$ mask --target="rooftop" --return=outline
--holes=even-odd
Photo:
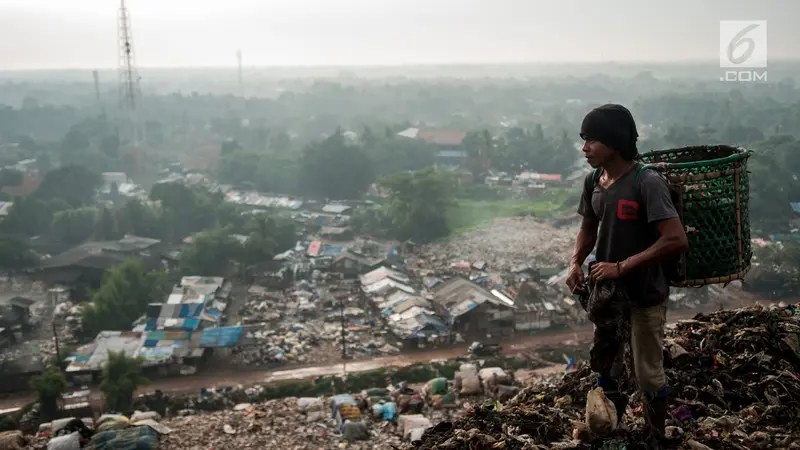
[[[449,311],[451,315],[458,316],[467,312],[486,302],[499,306],[509,307],[513,308],[513,302],[506,296],[500,296],[496,295],[479,285],[469,280],[459,277],[455,277],[437,286],[434,292],[434,301]]]
[[[67,250],[46,260],[42,264],[42,268],[51,268],[71,266],[77,266],[100,269],[107,269],[124,261],[136,253],[146,250],[160,242],[160,240],[130,235],[126,235],[125,237],[117,241],[88,242]]]
[[[130,357],[135,357],[138,350],[142,343],[144,333],[134,332],[110,331],[101,331],[92,343],[80,347],[71,355],[67,359],[70,363],[66,370],[66,372],[91,371],[101,370],[103,366],[108,360],[108,352],[112,351],[117,352],[121,351]]]
[[[468,133],[464,131],[446,130],[421,130],[417,133],[416,138],[433,144],[453,146],[461,144]]]
[[[339,204],[329,204],[322,207],[322,211],[326,213],[337,214],[341,214],[353,208],[347,205]]]

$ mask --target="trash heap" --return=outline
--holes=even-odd
[[[67,449],[78,449],[82,448],[99,450],[110,449],[133,448],[144,450],[155,450],[159,448],[166,448],[163,443],[163,437],[172,432],[170,428],[160,423],[162,417],[154,411],[142,412],[137,411],[130,417],[114,414],[105,414],[99,417],[96,422],[91,417],[83,418],[67,417],[40,425],[38,433],[32,438],[28,448]],[[1,447],[5,448],[19,448],[17,447]]]
[[[168,449],[230,448],[299,449],[335,449],[339,448],[389,450],[401,447],[405,435],[406,442],[413,431],[418,437],[434,421],[441,421],[461,414],[457,411],[427,408],[416,410],[413,402],[404,401],[406,395],[410,399],[417,394],[396,394],[386,389],[376,388],[355,395],[343,394],[330,397],[286,398],[262,402],[238,404],[227,410],[199,413],[185,410],[179,416],[163,421],[173,431],[162,439],[161,446]],[[403,403],[395,402],[399,398]]]
[[[666,435],[672,448],[713,449],[756,449],[777,448],[800,449],[800,339],[800,310],[794,306],[765,308],[757,306],[707,315],[698,314],[693,320],[682,321],[668,331],[665,346],[665,366],[670,385],[670,416],[667,421]],[[605,437],[586,436],[584,423],[587,394],[595,388],[595,376],[586,365],[554,382],[543,382],[526,388],[505,405],[486,403],[456,422],[442,422],[425,433],[421,440],[413,443],[410,448],[426,449],[491,448],[516,449],[646,449],[640,398],[636,394],[623,420],[625,424]]]
[[[495,220],[491,226],[462,234],[444,243],[426,245],[421,250],[421,258],[434,266],[446,268],[454,262],[463,260],[484,262],[495,271],[506,272],[510,271],[516,266],[534,261],[538,264],[547,265],[559,265],[567,263],[563,256],[570,253],[574,236],[567,230],[557,228],[544,221],[528,217]],[[531,255],[531,249],[536,249],[535,254]]]
[[[273,328],[266,327],[247,332],[247,338],[252,339],[254,345],[243,347],[237,351],[235,361],[243,365],[264,364],[277,364],[287,362],[293,362],[304,363],[313,359],[313,352],[319,343],[317,332],[313,327],[297,323],[299,324],[280,324]]]
[[[321,364],[337,362],[342,348],[342,316],[346,325],[347,354],[354,357],[363,356],[377,356],[396,353],[400,350],[388,340],[387,330],[383,323],[374,320],[345,292],[344,296],[347,307],[342,309],[335,294],[329,291],[342,288],[335,283],[318,285],[300,280],[292,291],[284,292],[256,286],[251,286],[246,304],[242,311],[242,323],[248,328],[245,336],[248,343],[235,350],[234,362],[243,365],[259,365],[312,362]]]
[[[33,360],[44,366],[46,362],[56,356],[56,346],[53,337],[53,325],[61,343],[72,343],[75,338],[75,331],[80,328],[81,313],[82,309],[81,305],[76,305],[69,301],[60,302],[54,307],[47,305],[45,301],[41,301],[31,306],[31,321],[33,329],[25,334],[22,341],[0,351],[0,362],[16,362],[26,368],[31,366]]]

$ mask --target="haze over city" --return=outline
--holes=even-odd
[[[800,17],[800,4],[789,0],[762,2],[711,0],[700,3],[688,0],[666,2],[622,0],[601,3],[589,1],[473,0],[312,0],[284,1],[232,0],[223,2],[214,0],[129,0],[129,5],[139,67],[189,67],[234,66],[236,50],[241,49],[247,66],[386,65],[413,64],[579,62],[606,61],[641,62],[668,61],[715,61],[718,55],[718,20],[767,20],[769,25],[769,55],[772,60],[798,58],[795,18]],[[102,0],[0,0],[0,70],[116,67],[118,2]]]

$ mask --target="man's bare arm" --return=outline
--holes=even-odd
[[[576,242],[571,259],[570,264],[573,265],[582,266],[584,262],[594,248],[597,240],[598,227],[599,223],[596,219],[583,217],[581,223],[579,231],[577,235]]]
[[[688,249],[689,245],[685,231],[680,219],[674,218],[656,222],[659,238],[649,247],[643,251],[628,258],[620,264],[621,272],[625,273],[637,268],[650,266],[659,263],[672,256]]]

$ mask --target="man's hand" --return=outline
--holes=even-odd
[[[617,279],[624,274],[624,263],[598,262],[592,265],[589,275],[590,280],[594,283],[606,280],[612,280]]]
[[[573,262],[570,266],[567,278],[566,283],[569,288],[571,293],[578,294],[587,293],[584,276],[581,265],[574,263]]]

